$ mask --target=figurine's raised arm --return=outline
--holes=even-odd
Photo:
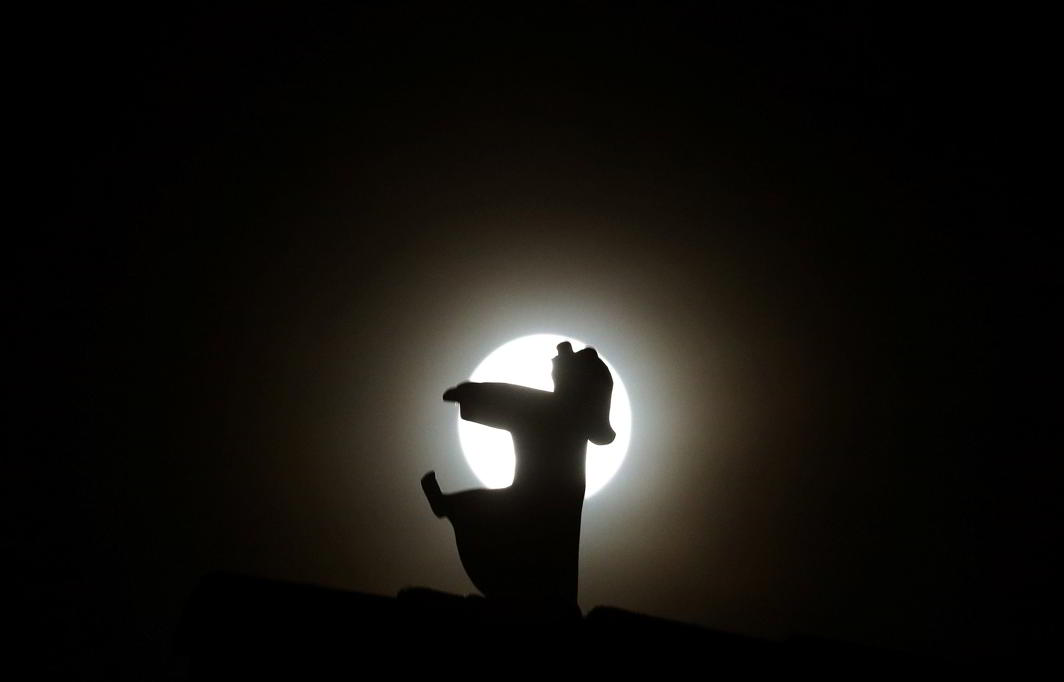
[[[505,383],[485,383],[465,382],[446,391],[443,395],[444,401],[457,402],[460,406],[462,419],[479,423],[496,428],[511,430],[517,423],[527,420],[550,396],[551,392]]]

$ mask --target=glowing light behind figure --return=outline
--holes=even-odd
[[[552,359],[557,355],[556,346],[563,341],[570,341],[575,352],[583,349],[587,344],[575,338],[552,334],[537,334],[517,338],[502,345],[487,356],[471,373],[470,382],[505,382],[553,392]],[[515,457],[511,435],[506,431],[462,420],[458,417],[459,439],[466,459],[478,479],[488,488],[503,488],[512,484],[515,468]],[[617,434],[613,443],[603,446],[588,443],[585,497],[590,497],[603,488],[620,468],[626,455],[631,435],[631,408],[628,394],[619,374],[600,350],[596,348],[612,375],[614,383],[609,421]]]

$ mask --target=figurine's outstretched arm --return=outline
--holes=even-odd
[[[484,383],[466,382],[447,390],[442,396],[445,401],[460,403],[462,419],[498,428],[510,430],[516,424],[530,417],[546,397],[551,396],[550,392],[504,383]]]

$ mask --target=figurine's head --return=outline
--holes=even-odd
[[[570,342],[562,342],[557,346],[558,354],[553,360],[552,376],[555,393],[566,400],[586,424],[589,441],[597,445],[605,445],[611,443],[617,435],[609,423],[609,418],[613,384],[611,373],[594,348],[588,347],[574,353]]]

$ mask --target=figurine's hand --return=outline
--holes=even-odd
[[[444,392],[443,397],[443,401],[454,402],[459,402],[460,398],[461,390],[464,384],[459,385],[451,388]]]

